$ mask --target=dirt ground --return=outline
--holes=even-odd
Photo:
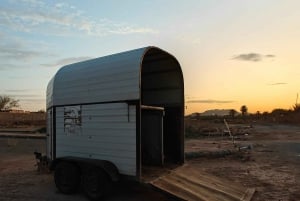
[[[240,184],[246,187],[256,187],[256,192],[251,200],[256,201],[271,201],[275,200],[286,201],[293,201],[300,200],[300,127],[296,126],[282,125],[254,125],[250,132],[243,136],[239,136],[240,139],[236,140],[237,145],[243,147],[249,147],[252,149],[243,154],[237,151],[230,155],[216,158],[212,157],[205,157],[189,160],[187,162],[205,171],[214,175]],[[236,150],[230,140],[225,140],[220,137],[207,137],[203,139],[191,139],[186,142],[188,151],[206,151],[217,152],[223,150]]]
[[[284,201],[300,200],[300,127],[287,125],[254,125],[252,129],[245,135],[239,135],[236,141],[237,146],[250,148],[250,150],[239,152],[232,144],[231,140],[225,136],[221,137],[207,136],[202,138],[186,140],[186,152],[204,153],[208,153],[199,157],[192,157],[185,162],[201,170],[210,173],[218,177],[237,183],[246,187],[256,187],[256,192],[252,200],[257,201],[279,200]],[[58,192],[55,187],[52,174],[48,173],[37,173],[35,165],[35,160],[33,154],[35,150],[45,150],[45,140],[37,139],[22,139],[0,138],[0,200],[49,200],[66,201],[70,200],[79,201],[87,200],[81,192],[75,195],[64,195]],[[150,200],[166,201],[175,199],[144,185],[139,185],[135,183],[124,183],[118,185],[112,195],[105,200],[117,201],[118,200]],[[209,153],[222,153],[225,150],[231,150],[230,154],[223,155],[219,154],[210,155]]]
[[[52,200],[61,201],[84,201],[89,200],[81,193],[73,195],[66,195],[62,194],[56,189],[52,173],[38,173],[35,160],[33,153],[35,151],[45,150],[46,142],[42,139],[24,139],[0,138],[0,201],[10,201],[14,200],[29,201],[54,201]],[[115,190],[112,195],[104,200],[111,201],[136,201],[143,200],[147,201],[154,200],[163,201],[172,200],[164,194],[152,190],[152,188],[132,182],[126,182],[115,185]]]

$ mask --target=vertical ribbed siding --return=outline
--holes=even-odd
[[[113,163],[117,166],[121,174],[136,176],[136,115],[135,106],[130,106],[126,103],[113,103],[109,104],[81,105],[81,131],[76,133],[67,135],[64,131],[64,107],[57,107],[57,126],[56,131],[57,135],[56,140],[57,157],[69,156],[73,156],[111,161]]]

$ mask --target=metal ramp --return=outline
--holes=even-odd
[[[170,173],[160,177],[150,182],[150,184],[157,188],[174,196],[182,200],[195,201],[250,201],[255,191],[255,188],[246,188],[240,185],[234,184],[232,182],[221,179],[200,171],[190,166],[186,165],[176,169]]]

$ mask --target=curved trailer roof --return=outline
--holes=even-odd
[[[184,105],[184,91],[182,70],[176,58],[168,53],[156,47],[145,47],[142,48],[111,55],[68,65],[61,68],[50,81],[47,88],[47,108],[55,106],[95,103],[146,99],[143,104],[148,104],[148,101],[151,105],[160,104],[170,104]],[[168,92],[166,96],[159,99],[155,99],[156,96],[162,96]],[[142,76],[145,81],[142,81]]]

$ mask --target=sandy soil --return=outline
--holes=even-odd
[[[217,152],[223,150],[233,150],[233,154],[222,157],[201,157],[188,160],[185,162],[198,168],[221,178],[235,182],[247,187],[255,187],[257,190],[252,200],[256,201],[279,200],[286,201],[291,200],[300,200],[300,127],[284,125],[254,125],[254,128],[247,135],[239,136],[236,142],[239,146],[246,146],[251,145],[251,150],[243,153],[237,152],[228,138],[214,137],[208,137],[201,139],[191,139],[186,141],[186,152]],[[0,200],[50,200],[65,201],[72,200],[76,201],[87,200],[81,193],[74,195],[64,195],[58,192],[55,187],[52,174],[48,173],[37,173],[35,165],[35,160],[32,151],[45,149],[45,141],[40,139],[14,139],[0,138]],[[158,200],[162,201],[172,200],[170,197],[145,186],[132,183],[128,183],[117,186],[113,195],[105,200]]]

